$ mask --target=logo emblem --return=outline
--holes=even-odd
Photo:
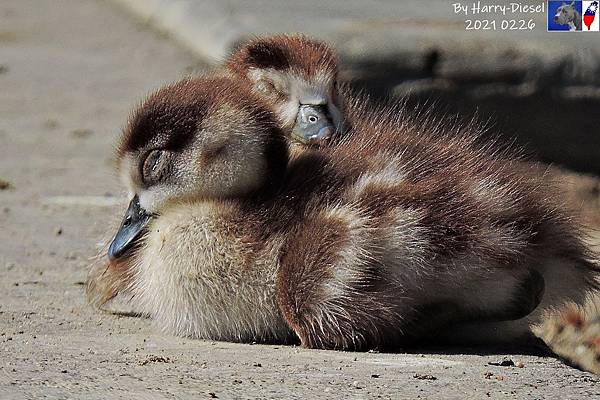
[[[585,10],[583,14],[583,31],[600,31],[600,25],[598,19],[597,14],[599,3],[598,1],[582,1],[582,9]]]
[[[548,31],[582,31],[583,16],[582,15],[582,1],[573,1],[569,2],[561,1],[554,1],[550,0],[548,3]],[[587,3],[594,3],[593,2],[585,2]]]

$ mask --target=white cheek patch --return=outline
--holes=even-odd
[[[292,128],[295,122],[299,109],[299,102],[292,100],[285,102],[278,107],[277,114],[280,119],[281,119],[283,127],[290,129]]]
[[[296,88],[298,103],[306,105],[323,105],[331,102],[329,95],[329,87],[333,80],[328,76],[317,74],[315,78],[308,82],[304,79],[298,76],[288,76],[292,83],[291,87]]]
[[[330,91],[334,80],[330,73],[323,72],[315,74],[309,81],[302,77],[300,73],[292,71],[284,73],[276,71],[272,69],[263,69],[251,68],[248,73],[248,78],[255,83],[261,80],[267,80],[273,83],[279,91],[286,93],[288,97],[287,101],[281,103],[275,106],[277,115],[281,121],[283,127],[289,129],[293,127],[296,121],[300,105],[327,105],[335,127],[337,132],[343,132],[344,126],[343,116],[341,111],[334,103]]]
[[[183,198],[192,193],[188,193],[182,187],[174,185],[164,184],[157,184],[148,189],[140,189],[138,192],[140,207],[151,213],[155,213],[160,212],[169,200]]]
[[[135,170],[134,168],[135,162],[135,157],[131,154],[126,154],[120,160],[118,168],[120,179],[123,184],[127,190],[129,199],[133,198],[133,197],[139,190],[139,185],[137,185],[133,175]]]
[[[284,127],[291,128],[295,121],[298,111],[299,105],[296,93],[297,92],[294,81],[292,76],[277,71],[272,69],[263,69],[251,68],[247,75],[250,80],[256,84],[263,79],[272,83],[278,91],[284,93],[288,96],[288,100],[276,105],[276,113]],[[254,87],[259,93],[259,95],[267,95]]]
[[[140,207],[148,212],[153,213],[158,209],[158,204],[162,202],[160,198],[160,193],[155,190],[141,190],[138,194],[139,198]]]

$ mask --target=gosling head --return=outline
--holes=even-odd
[[[236,198],[252,195],[278,183],[283,176],[287,162],[287,147],[284,137],[270,111],[252,93],[246,84],[232,79],[212,77],[213,78],[187,79],[166,87],[153,94],[135,110],[126,128],[117,150],[118,168],[131,200],[121,226],[110,246],[108,254],[112,262],[121,258],[134,244],[154,215],[158,214],[172,203],[187,200],[219,199]]]
[[[250,82],[254,92],[268,101],[278,117],[284,129],[291,134],[291,138],[303,144],[318,145],[326,143],[334,136],[344,130],[343,106],[337,83],[338,73],[337,58],[334,51],[325,43],[299,35],[280,35],[252,40],[241,46],[226,62],[227,69],[238,77]]]

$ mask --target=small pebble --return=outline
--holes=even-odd
[[[63,231],[61,227],[60,227],[56,229],[55,233],[58,237],[59,236],[63,233]]]
[[[58,127],[59,125],[59,121],[54,118],[49,117],[49,118],[46,119],[44,123],[44,127],[48,129],[54,129]]]
[[[1,178],[0,179],[0,190],[8,190],[6,189],[12,188],[12,184],[9,182]]]
[[[503,360],[499,362],[488,362],[488,365],[499,366],[506,367],[510,367],[515,366],[515,364],[512,359],[508,358],[503,358]]]
[[[420,374],[418,373],[413,376],[413,377],[420,380],[436,380],[438,379],[434,376],[429,374]]]
[[[514,363],[515,367],[520,368],[524,368],[524,363],[523,363],[519,361],[518,361]]]
[[[152,363],[170,363],[171,361],[169,357],[165,357],[157,356],[151,355],[153,356],[149,356],[144,360],[139,362],[139,364],[143,366]],[[127,353],[127,349],[121,349],[121,353],[125,354]]]

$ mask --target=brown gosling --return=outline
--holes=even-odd
[[[341,142],[348,131],[354,131],[353,135],[364,136],[359,140],[353,137],[352,142],[369,142],[358,151],[374,151],[376,156],[382,151],[395,147],[392,153],[400,151],[422,149],[439,153],[423,157],[421,168],[444,168],[443,158],[455,156],[464,165],[457,168],[485,168],[490,161],[479,156],[466,154],[474,148],[470,142],[476,140],[478,127],[472,127],[474,132],[462,133],[463,137],[449,138],[447,134],[435,138],[440,128],[434,126],[431,132],[424,132],[431,123],[418,130],[416,120],[401,123],[407,112],[398,107],[391,107],[369,112],[366,98],[352,94],[338,85],[338,63],[334,50],[325,43],[302,35],[278,35],[250,40],[233,53],[224,65],[235,76],[250,83],[255,93],[269,103],[289,137],[291,150],[296,156],[317,146],[335,146]],[[513,287],[520,287],[520,295],[505,297],[506,303],[503,308],[499,298],[496,311],[483,307],[485,313],[479,314],[470,306],[463,310],[463,305],[445,303],[426,306],[428,313],[435,312],[437,321],[454,320],[460,315],[475,322],[452,327],[447,333],[449,339],[460,341],[511,340],[529,330],[528,325],[539,320],[537,316],[555,307],[574,292],[578,300],[595,284],[593,277],[590,284],[571,283],[572,288],[557,288],[559,281],[546,289],[544,277],[534,267],[532,275],[525,274],[521,282],[513,281]],[[521,191],[529,184],[534,191],[543,186],[533,165],[524,164],[508,152],[498,150],[496,156],[506,159],[503,168],[511,175],[501,187],[497,176],[498,183],[479,181],[480,190],[488,186],[490,197],[519,187],[519,180],[523,181]],[[325,121],[335,128],[330,135],[310,140],[314,130],[306,124],[303,111],[311,104],[317,104],[323,117],[315,121],[316,126]],[[546,296],[544,306],[533,316],[523,320],[498,323],[499,321],[521,319],[542,301],[542,290],[553,288]],[[560,281],[560,274],[570,274],[569,267],[545,276]],[[388,136],[380,133],[372,134],[376,128],[384,131],[397,130]],[[557,197],[548,187],[541,191],[549,197]],[[567,221],[571,218],[565,210],[557,212]],[[583,244],[581,258],[590,258]],[[559,201],[554,201],[553,208],[563,208]],[[394,177],[390,173],[387,179],[392,187]],[[574,232],[575,242],[580,241],[581,234]],[[469,143],[461,150],[459,143],[465,140]],[[456,127],[448,126],[446,130],[453,131]],[[362,154],[368,159],[374,155]],[[398,185],[403,176],[398,176]],[[575,223],[570,224],[576,230]]]
[[[471,127],[447,126],[433,119],[416,120],[398,110],[355,105],[352,130],[338,145],[303,153],[288,163],[285,139],[279,122],[242,81],[225,78],[202,78],[183,81],[156,92],[134,113],[119,148],[120,171],[133,201],[109,252],[111,260],[102,273],[92,272],[88,286],[90,298],[100,304],[121,291],[130,294],[137,309],[150,315],[165,332],[200,338],[240,341],[285,341],[297,336],[306,347],[357,349],[398,345],[451,323],[469,320],[469,314],[478,315],[476,330],[464,327],[466,337],[483,330],[487,340],[511,340],[528,334],[540,311],[569,300],[580,304],[599,273],[574,224],[534,173],[507,153],[479,145]],[[496,322],[504,312],[507,320],[528,315],[518,320]]]

